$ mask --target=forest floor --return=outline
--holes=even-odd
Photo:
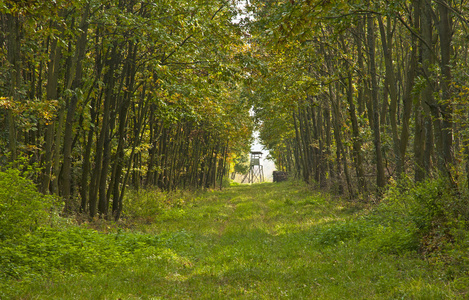
[[[410,251],[399,255],[374,250],[365,246],[356,239],[341,235],[340,224],[344,224],[367,210],[361,205],[313,192],[301,183],[287,182],[278,184],[270,183],[232,186],[220,191],[209,191],[168,211],[148,224],[139,224],[131,231],[147,236],[158,236],[160,246],[142,251],[137,259],[93,273],[63,274],[47,279],[36,280],[22,287],[22,292],[16,295],[16,299],[464,299],[464,294],[458,294],[452,282],[442,278],[442,272],[415,252]]]

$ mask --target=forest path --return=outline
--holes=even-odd
[[[190,267],[175,270],[166,275],[166,291],[163,298],[262,298],[269,299],[282,298],[301,299],[321,296],[324,291],[324,286],[340,279],[337,275],[344,268],[338,263],[354,253],[342,253],[343,257],[334,259],[334,252],[322,251],[315,246],[315,233],[318,226],[350,215],[350,210],[337,203],[312,192],[303,185],[296,183],[266,183],[260,184],[235,186],[219,191],[208,192],[201,201],[196,201],[181,210],[179,215],[164,217],[159,224],[154,224],[155,230],[164,235],[181,234],[185,237],[169,246],[190,261]],[[345,276],[343,297],[360,298],[360,289],[349,290],[348,284],[353,284],[349,276]]]
[[[348,224],[360,209],[355,204],[312,191],[303,184],[296,182],[284,182],[234,186],[221,190],[209,191],[185,206],[168,213],[147,230],[167,238],[166,245],[174,255],[171,264],[164,266],[165,270],[151,279],[146,279],[131,288],[140,290],[143,295],[155,295],[147,299],[389,299],[404,298],[421,299],[417,295],[423,295],[423,299],[445,299],[446,288],[443,284],[433,285],[435,280],[425,269],[425,263],[416,257],[403,257],[377,252],[359,244],[348,234],[357,229]]]

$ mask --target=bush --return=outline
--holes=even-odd
[[[460,228],[464,217],[460,208],[464,206],[465,201],[460,192],[451,187],[451,185],[442,178],[432,179],[419,183],[415,183],[407,177],[402,180],[393,183],[378,206],[371,214],[365,217],[367,221],[373,223],[377,229],[374,235],[367,238],[366,242],[376,248],[398,253],[409,250],[418,251],[425,255],[441,251],[445,248],[447,243],[453,243],[452,230],[456,228]]]
[[[452,241],[451,230],[459,221],[461,214],[458,208],[462,206],[460,198],[455,196],[453,191],[443,179],[430,180],[420,183],[415,183],[407,177],[400,181],[392,183],[380,204],[364,215],[351,220],[337,222],[327,227],[318,234],[317,238],[320,243],[326,245],[333,245],[341,241],[354,240],[359,242],[361,246],[377,251],[396,254],[412,251],[419,251],[425,255],[432,251],[438,251],[444,248],[442,244]]]
[[[393,185],[389,190],[381,206],[381,212],[392,211],[401,218],[405,218],[416,226],[420,236],[426,235],[437,230],[448,230],[452,227],[456,226],[464,215],[459,207],[468,205],[459,191],[453,187],[442,177],[437,179],[430,179],[420,183],[414,183],[409,180],[402,181],[398,184]]]
[[[227,188],[231,186],[231,181],[229,177],[228,176],[224,176],[222,180],[222,186],[223,188]]]
[[[46,196],[39,193],[34,185],[30,180],[23,178],[18,170],[14,169],[9,169],[5,171],[0,171],[0,241],[17,238],[33,231],[39,227],[47,224],[49,218],[57,202],[52,196]]]

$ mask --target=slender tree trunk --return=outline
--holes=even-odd
[[[421,50],[422,60],[422,71],[426,80],[426,84],[422,92],[422,104],[426,115],[424,123],[426,136],[425,141],[424,163],[426,176],[430,175],[431,169],[431,158],[434,146],[433,145],[435,137],[436,149],[442,149],[441,131],[439,114],[436,102],[433,95],[435,91],[435,76],[432,70],[434,62],[434,52],[432,47],[433,41],[433,35],[432,8],[426,1],[422,1],[421,29],[423,42]],[[433,117],[433,123],[431,118],[431,117]],[[442,162],[440,158],[438,161]]]
[[[93,143],[93,134],[94,130],[91,128],[87,134],[87,143],[85,147],[85,152],[83,158],[82,172],[81,181],[80,191],[81,201],[81,212],[88,212],[88,203],[89,183],[88,181],[90,168],[91,152],[92,147]]]
[[[21,84],[21,36],[20,23],[17,16],[7,15],[7,29],[8,31],[6,40],[7,48],[7,58],[10,65],[9,71],[9,90],[8,95],[11,101],[15,102],[19,101],[19,95],[18,90]],[[17,140],[16,119],[11,109],[7,110],[8,143],[8,147],[10,152],[10,160],[15,165],[17,158]]]
[[[299,125],[299,128],[296,128],[298,135],[298,139],[300,143],[301,154],[302,160],[302,170],[303,178],[306,183],[310,183],[311,175],[311,170],[309,164],[309,159],[307,151],[307,147],[306,142],[304,136],[304,126],[300,108],[298,108],[298,112],[297,117]]]
[[[317,135],[319,147],[317,150],[317,155],[316,159],[318,180],[321,187],[326,187],[326,175],[327,165],[325,159],[324,160],[325,146],[324,129],[325,123],[323,119],[323,110],[320,106],[317,110]]]
[[[60,194],[59,185],[59,180],[61,168],[61,155],[62,135],[62,131],[64,120],[64,107],[63,103],[59,103],[58,116],[58,120],[56,126],[57,127],[55,131],[56,132],[55,136],[54,151],[53,168],[52,189],[53,193]]]
[[[382,16],[377,16],[378,20],[381,37],[381,43],[383,50],[383,54],[385,62],[386,83],[390,98],[389,114],[389,118],[391,126],[393,145],[396,163],[396,169],[398,176],[403,173],[403,158],[401,157],[399,136],[397,124],[397,102],[398,104],[397,86],[393,66],[392,42],[391,23],[389,17],[387,19],[387,33],[382,20]]]
[[[326,143],[326,148],[325,152],[326,158],[325,160],[327,164],[327,169],[329,173],[329,179],[331,179],[335,177],[335,173],[333,165],[330,160],[331,155],[332,143],[331,130],[332,132],[331,117],[330,108],[329,104],[326,104],[326,108],[324,110],[325,125]]]
[[[46,90],[46,96],[48,100],[57,100],[58,96],[57,88],[58,86],[59,63],[61,58],[61,49],[58,45],[58,41],[55,37],[50,44],[48,71],[47,83]],[[42,192],[45,193],[50,190],[50,186],[52,173],[53,145],[54,141],[55,121],[53,121],[46,125],[45,144],[45,153],[43,174],[42,185]]]
[[[329,86],[330,101],[332,108],[332,119],[334,136],[336,143],[336,164],[337,172],[336,171],[337,178],[338,190],[339,194],[344,194],[342,167],[343,160],[342,159],[342,154],[344,153],[341,132],[341,128],[339,110],[338,100],[336,100],[337,96],[334,94],[331,86]]]
[[[442,98],[439,104],[439,110],[442,116],[441,127],[441,143],[442,147],[440,156],[442,161],[439,165],[442,174],[451,178],[450,173],[450,167],[453,163],[453,152],[452,111],[450,102],[452,96],[450,84],[452,79],[451,68],[451,60],[452,38],[453,33],[452,28],[452,22],[449,11],[450,3],[444,0],[438,3],[438,10],[440,18],[438,29],[439,30],[441,63],[440,67],[441,71],[441,84]]]
[[[122,102],[120,105],[118,122],[118,129],[117,133],[118,137],[118,144],[113,165],[113,172],[109,192],[112,192],[113,196],[112,213],[115,219],[118,219],[121,210],[119,201],[120,199],[120,192],[119,192],[124,165],[124,145],[127,122],[127,113],[131,100],[132,92],[134,88],[135,76],[135,66],[131,63],[135,60],[136,48],[131,43],[128,47],[129,53],[126,62],[125,73],[125,90]],[[138,140],[138,136],[136,136],[134,140]],[[133,125],[137,128],[137,123]]]
[[[363,55],[363,41],[365,41],[365,37],[364,30],[366,16],[357,21],[357,33],[355,36],[355,42],[357,46],[357,57],[358,69],[361,74],[365,74],[364,60]],[[358,115],[361,116],[365,112],[366,102],[366,97],[367,93],[365,92],[366,82],[363,76],[358,76],[358,84],[359,90],[358,88],[357,109]],[[372,119],[371,117],[368,119]]]
[[[348,83],[347,98],[349,105],[349,114],[351,119],[352,127],[352,138],[353,156],[358,183],[359,187],[358,188],[360,192],[366,192],[366,182],[364,174],[363,165],[363,158],[361,152],[362,145],[359,131],[358,122],[356,114],[356,110],[355,105],[353,99],[353,94],[352,75],[349,71],[348,78]]]
[[[469,136],[466,135],[464,139],[463,140],[464,154],[465,158],[465,162],[466,180],[466,189],[468,189],[469,191]],[[467,118],[469,119],[469,109],[466,113]],[[469,126],[466,124],[464,129],[467,131]]]
[[[375,51],[375,40],[373,20],[371,14],[368,14],[367,19],[367,39],[369,58],[369,69],[371,80],[371,106],[373,110],[369,114],[373,119],[373,124],[372,129],[374,138],[373,141],[375,147],[376,163],[376,181],[378,189],[383,189],[386,183],[384,169],[383,156],[382,152],[380,130],[379,106],[378,95],[378,87],[376,70]]]
[[[405,172],[405,168],[406,152],[410,135],[410,119],[412,112],[412,103],[417,101],[417,97],[412,92],[414,86],[417,66],[417,56],[418,44],[415,36],[412,36],[412,48],[410,51],[410,57],[404,81],[403,102],[403,107],[402,128],[400,138],[400,145],[399,149],[401,160],[401,166],[397,168],[402,172],[397,174],[399,179]],[[414,28],[419,28],[420,24],[420,8],[418,4],[413,3],[413,8],[414,12],[413,17],[413,24]]]

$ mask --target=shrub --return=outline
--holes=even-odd
[[[420,183],[415,183],[407,177],[398,182],[393,182],[380,203],[369,212],[358,218],[346,221],[336,222],[318,234],[318,240],[321,244],[333,245],[340,241],[354,240],[359,241],[361,246],[377,251],[398,254],[410,251],[420,251],[425,254],[429,251],[428,246],[435,247],[435,241],[448,242],[452,239],[444,236],[450,232],[449,227],[454,225],[459,216],[456,207],[460,207],[458,198],[443,179],[430,180]]]
[[[46,224],[54,208],[57,203],[52,196],[45,196],[38,192],[32,181],[22,177],[19,171],[14,169],[8,169],[5,171],[0,171],[0,241],[8,239],[14,239],[22,236]]]
[[[222,186],[223,188],[227,188],[231,186],[231,181],[229,177],[228,176],[224,176],[222,180]]]
[[[431,252],[440,251],[445,247],[444,243],[452,242],[451,232],[453,228],[461,226],[461,213],[460,209],[465,201],[460,192],[456,191],[444,178],[430,179],[418,184],[407,178],[391,185],[381,202],[366,219],[378,228],[373,236],[367,237],[366,242],[376,248],[398,253],[409,250],[419,250],[422,254],[427,255]]]

